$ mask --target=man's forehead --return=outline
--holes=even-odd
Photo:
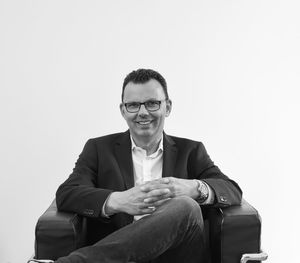
[[[126,86],[124,90],[124,101],[132,100],[149,99],[164,99],[164,93],[163,88],[160,83],[156,80],[152,79],[144,83],[137,83],[129,82]]]

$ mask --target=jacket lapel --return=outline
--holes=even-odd
[[[118,163],[120,170],[124,180],[125,186],[128,189],[133,187],[134,185],[133,164],[132,164],[131,143],[129,131],[127,131],[121,136],[120,136],[116,142],[115,147],[115,153]]]
[[[171,177],[175,176],[174,170],[175,168],[177,156],[177,148],[172,138],[168,136],[165,133],[163,134],[164,138],[164,142],[163,140],[164,147],[163,162],[163,166],[162,177]]]

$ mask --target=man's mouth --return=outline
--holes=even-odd
[[[153,120],[149,120],[145,121],[137,121],[135,122],[141,125],[149,125],[152,121]]]

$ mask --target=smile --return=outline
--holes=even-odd
[[[148,125],[153,121],[149,120],[147,121],[137,121],[136,123],[140,124],[141,125]]]

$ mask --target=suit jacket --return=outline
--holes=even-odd
[[[114,215],[108,219],[101,217],[101,210],[104,203],[109,194],[114,191],[123,191],[134,186],[133,167],[130,135],[129,131],[122,133],[113,134],[88,140],[84,148],[77,161],[72,173],[69,177],[58,189],[56,195],[57,206],[59,210],[75,212],[90,219],[94,219],[92,224],[93,232],[101,223],[105,223],[105,230],[100,230],[100,238],[121,227],[132,222],[133,217],[127,214],[121,213]],[[162,172],[162,177],[174,177],[188,179],[199,179],[203,180],[211,187],[215,194],[215,201],[214,206],[221,207],[240,204],[241,200],[242,192],[238,185],[221,172],[219,168],[213,164],[202,143],[182,138],[167,135],[164,133],[163,171]]]

